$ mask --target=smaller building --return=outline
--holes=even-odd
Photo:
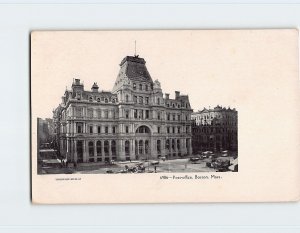
[[[237,151],[238,147],[237,131],[237,127],[238,113],[235,108],[225,108],[218,105],[212,109],[204,109],[200,111],[192,113],[191,118],[193,120],[192,131],[192,141],[193,153],[197,153],[205,151],[209,151],[218,152],[226,150],[233,151]]]

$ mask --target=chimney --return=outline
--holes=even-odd
[[[165,93],[165,97],[168,101],[169,97],[169,94],[167,93]]]
[[[180,92],[179,91],[175,91],[175,99],[179,98],[180,94]]]

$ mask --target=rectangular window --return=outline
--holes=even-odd
[[[143,97],[139,97],[139,104],[143,104]]]
[[[157,112],[157,119],[160,120],[161,118],[161,113],[159,112]]]
[[[134,117],[136,120],[137,116],[137,111],[138,110],[134,109]]]
[[[91,135],[93,132],[93,126],[90,126],[89,128],[90,130]]]
[[[126,125],[125,130],[126,134],[130,133],[129,132],[129,127],[127,126]]]
[[[170,131],[170,128],[168,126],[167,128],[167,132],[169,135]]]
[[[170,118],[170,113],[168,113],[167,115],[167,119],[169,122]]]
[[[175,132],[175,127],[173,127],[173,135]]]
[[[114,125],[112,128],[112,133],[115,134],[116,132],[116,127]]]
[[[101,110],[98,110],[97,113],[99,120],[101,117]]]
[[[160,127],[157,127],[158,134],[160,134]]]
[[[148,119],[149,119],[149,110],[146,110],[146,114],[145,118]]]
[[[101,126],[98,126],[97,129],[99,135],[101,132]]]
[[[105,110],[105,118],[108,118],[108,110]]]
[[[106,126],[105,129],[105,133],[108,134],[108,126]]]
[[[145,104],[148,105],[149,103],[149,97],[145,97]]]
[[[178,116],[178,121],[182,120],[181,119],[181,116],[179,114]]]
[[[129,117],[129,110],[125,110],[125,118],[128,119]]]
[[[176,115],[174,113],[173,115],[173,121],[177,120],[176,119]]]
[[[137,96],[134,96],[134,103],[137,103]]]
[[[178,133],[180,133],[180,125],[178,128]]]
[[[81,123],[77,123],[77,133],[83,133],[83,129],[82,131],[83,128]]]

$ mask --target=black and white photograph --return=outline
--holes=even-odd
[[[118,63],[102,66],[103,55],[109,56],[110,49],[95,40],[98,36],[96,32],[87,39],[81,36],[78,40],[78,47],[66,48],[66,52],[49,50],[51,46],[58,48],[62,44],[50,44],[45,49],[49,59],[43,60],[47,70],[52,70],[57,64],[68,67],[68,74],[60,78],[60,83],[66,83],[54,89],[45,88],[54,101],[49,105],[45,103],[42,107],[47,116],[37,116],[37,168],[38,174],[72,174],[76,173],[91,174],[155,173],[218,172],[238,172],[238,111],[234,105],[221,98],[216,98],[211,102],[212,97],[206,95],[220,95],[213,90],[207,92],[211,85],[219,85],[212,80],[206,85],[202,85],[203,81],[199,80],[198,84],[179,85],[189,78],[190,71],[184,78],[178,70],[182,69],[181,59],[176,52],[170,54],[163,41],[157,42],[156,47],[150,48],[146,40],[130,40],[131,36],[127,39],[121,40],[126,52],[114,50],[114,56],[120,58]],[[192,62],[184,64],[184,71],[203,66],[203,58],[195,59],[198,47],[194,47],[191,43],[196,43],[197,39],[190,35],[190,40],[183,40],[183,47],[187,51],[180,56],[187,56],[188,60],[193,58]],[[68,53],[77,55],[77,48],[81,53],[84,49],[81,60],[86,59],[90,64],[72,65],[72,60],[64,57]],[[91,78],[81,74],[81,70],[93,69],[94,74]],[[97,53],[94,47],[85,46],[85,43],[90,43],[90,37],[97,48]],[[49,74],[49,80],[56,81],[55,72]],[[149,49],[157,50],[157,54],[149,52],[150,62],[147,56]],[[163,64],[173,60],[175,67]],[[202,98],[199,94],[205,90],[206,98]],[[165,72],[170,72],[171,78],[166,78]],[[108,45],[114,48],[117,45],[112,42]],[[200,75],[199,79],[211,79]],[[152,75],[152,69],[155,69],[155,76]],[[151,64],[151,60],[156,60],[155,64]],[[102,75],[109,72],[113,75]]]

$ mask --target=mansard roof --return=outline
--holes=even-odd
[[[146,62],[144,59],[137,56],[126,56],[121,62],[120,64],[121,68],[118,77],[122,77],[121,78],[125,76],[131,80],[133,81],[137,80],[138,81],[146,81],[153,82],[151,77],[146,67]]]

